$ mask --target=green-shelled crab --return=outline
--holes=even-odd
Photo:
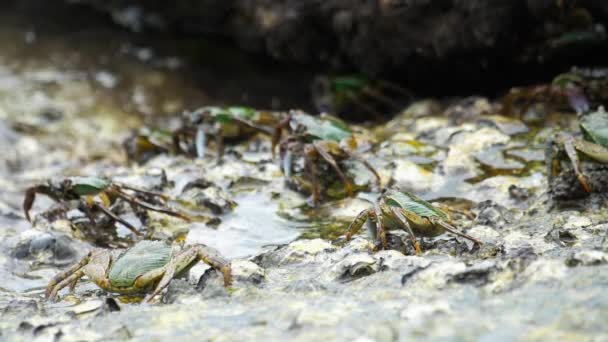
[[[582,137],[576,137],[566,132],[559,132],[554,139],[549,142],[546,151],[546,159],[548,168],[547,172],[550,186],[553,182],[555,177],[560,171],[563,158],[559,158],[565,153],[579,182],[586,192],[591,192],[592,190],[581,170],[580,165],[580,156],[602,164],[608,164],[608,114],[601,105],[597,111],[584,114],[579,118],[579,125],[582,133]]]
[[[346,159],[354,159],[359,161],[373,174],[376,179],[378,187],[380,187],[380,178],[376,170],[365,160],[360,157],[355,151],[357,147],[357,140],[353,133],[347,125],[336,118],[324,114],[317,117],[309,115],[301,111],[292,110],[276,127],[272,140],[272,149],[274,154],[276,146],[279,145],[282,170],[286,177],[291,178],[294,158],[304,156],[305,172],[311,183],[311,190],[313,201],[316,205],[321,195],[319,176],[319,159],[324,160],[334,171],[344,185],[346,192],[351,197],[354,193],[353,184],[343,171],[340,162]],[[282,130],[287,130],[287,136],[281,141]]]
[[[266,111],[260,111],[245,107],[203,107],[194,111],[184,113],[184,122],[181,128],[173,132],[173,144],[176,151],[200,158],[204,158],[206,151],[208,136],[214,137],[217,151],[217,158],[219,162],[222,159],[225,140],[238,140],[248,138],[257,133],[264,133],[271,135],[273,131],[272,127],[276,125],[279,120],[278,116],[274,113]]]
[[[417,253],[421,253],[420,243],[416,240],[416,235],[427,237],[437,236],[447,231],[470,240],[481,246],[482,242],[477,239],[459,231],[451,225],[451,218],[446,212],[406,191],[387,190],[380,198],[373,208],[367,209],[358,214],[349,226],[346,238],[350,240],[353,235],[357,233],[368,219],[376,224],[369,226],[379,247],[385,250],[388,246],[386,230],[403,229],[407,232]]]
[[[70,177],[60,180],[50,180],[45,184],[36,185],[27,189],[23,204],[26,220],[31,221],[29,212],[33,205],[37,194],[42,194],[59,203],[70,201],[79,201],[78,209],[84,212],[94,226],[96,225],[94,211],[99,211],[128,228],[136,235],[141,235],[135,227],[112,212],[109,206],[119,199],[125,200],[136,213],[141,209],[155,211],[186,220],[190,220],[186,215],[169,209],[165,207],[159,207],[149,202],[144,198],[153,198],[158,202],[164,203],[167,199],[166,195],[137,188],[123,184],[119,184],[103,178],[95,177]]]
[[[160,241],[151,241],[143,240],[123,252],[96,249],[88,253],[82,260],[65,271],[58,274],[51,279],[46,289],[45,295],[48,300],[55,300],[59,291],[69,285],[72,292],[79,279],[85,276],[105,291],[122,294],[146,294],[145,301],[149,302],[166,287],[168,286],[172,279],[189,270],[196,262],[201,261],[206,263],[223,274],[225,287],[230,286],[232,280],[230,263],[214,249],[204,245],[190,245],[180,250],[176,244],[172,246]]]
[[[342,114],[348,113],[350,119],[356,116],[361,118],[369,119],[370,115],[375,118],[401,109],[405,102],[412,99],[412,94],[406,90],[397,85],[385,80],[373,79],[368,78],[362,75],[338,75],[336,76],[318,76],[313,80],[312,87],[313,102],[320,112],[328,112]]]
[[[169,153],[172,149],[172,132],[166,130],[144,127],[135,131],[123,141],[123,147],[126,153],[128,160],[140,163],[144,163],[156,156],[163,153]]]

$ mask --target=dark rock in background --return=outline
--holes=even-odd
[[[565,1],[560,9],[557,0],[378,0],[358,1],[240,0],[232,1],[210,0],[203,1],[183,0],[168,2],[158,0],[142,2],[126,0],[103,1],[95,0],[71,0],[75,4],[84,4],[110,14],[115,22],[137,31],[148,29],[227,38],[235,42],[244,50],[269,56],[279,60],[313,65],[332,70],[357,70],[367,74],[393,79],[415,85],[419,89],[435,93],[476,91],[518,83],[545,81],[574,64],[585,65],[593,64],[607,54],[604,25],[608,17],[608,4],[600,1]],[[441,87],[437,86],[437,79],[441,79]]]

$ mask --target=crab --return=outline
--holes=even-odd
[[[582,137],[576,137],[566,132],[559,132],[553,140],[549,141],[546,151],[547,171],[550,185],[553,183],[553,177],[559,173],[561,159],[559,157],[564,151],[572,166],[573,171],[584,190],[588,193],[592,192],[592,189],[581,171],[579,155],[596,162],[604,164],[608,164],[608,114],[601,105],[597,111],[582,115],[579,120],[579,125],[582,133]]]
[[[312,93],[313,101],[318,110],[322,112],[328,111],[334,113],[340,114],[348,112],[349,117],[353,117],[353,112],[361,112],[366,119],[370,114],[375,117],[380,116],[379,113],[398,110],[402,108],[404,99],[408,100],[412,98],[412,94],[406,90],[397,85],[385,80],[370,79],[361,75],[348,75],[328,76],[324,75],[315,77],[312,84]]]
[[[278,117],[271,112],[263,111],[259,111],[246,107],[203,107],[194,111],[184,113],[184,123],[181,128],[173,132],[173,146],[176,151],[201,158],[205,156],[206,152],[207,138],[210,135],[214,136],[217,150],[216,156],[218,161],[222,160],[224,149],[224,140],[236,140],[249,137],[256,133],[272,134],[272,128],[278,121]]]
[[[428,237],[434,237],[442,234],[446,231],[473,241],[477,245],[482,245],[481,241],[456,229],[451,223],[451,219],[448,213],[406,191],[386,190],[374,206],[359,213],[349,226],[346,239],[350,240],[352,236],[358,233],[365,222],[369,220],[375,222],[375,226],[369,225],[378,246],[383,249],[388,249],[386,230],[403,229],[408,233],[417,254],[421,253],[420,243],[416,240],[416,235]]]
[[[202,261],[222,273],[225,287],[230,286],[232,281],[230,262],[220,255],[218,251],[210,247],[200,244],[187,246],[180,250],[179,245],[169,245],[161,241],[143,240],[123,252],[95,249],[91,251],[79,262],[53,277],[46,288],[45,297],[49,300],[56,300],[59,291],[69,285],[72,292],[79,279],[86,276],[99,287],[108,292],[123,294],[147,294],[144,300],[148,303],[165,288],[169,285],[172,279],[186,272],[198,261]]]
[[[357,141],[353,133],[346,124],[334,117],[324,114],[318,117],[311,116],[301,111],[293,110],[276,126],[272,139],[272,151],[274,156],[277,144],[280,150],[280,159],[284,175],[288,178],[292,177],[293,160],[294,156],[304,155],[305,161],[305,169],[312,185],[312,197],[314,205],[318,204],[321,195],[320,190],[317,162],[320,156],[335,172],[344,186],[347,194],[353,197],[354,191],[352,181],[345,175],[339,162],[349,158],[360,162],[374,175],[378,188],[381,184],[381,179],[374,167],[355,152]],[[280,142],[283,130],[287,130],[288,135]]]
[[[515,107],[520,106],[520,113],[525,113],[535,102],[543,102],[552,107],[567,110],[572,110],[580,115],[589,111],[592,106],[604,103],[608,98],[608,69],[594,68],[590,69],[580,68],[572,68],[570,71],[557,75],[550,84],[544,84],[520,88],[512,88],[509,93],[503,99],[503,111],[506,115],[512,113]]]
[[[137,235],[142,235],[134,226],[111,211],[109,207],[118,198],[125,200],[137,214],[140,208],[158,212],[189,221],[189,217],[184,214],[162,207],[158,207],[144,200],[145,197],[151,197],[166,203],[167,197],[162,194],[137,188],[124,184],[119,184],[100,177],[69,177],[61,180],[50,180],[46,183],[33,186],[26,190],[23,206],[26,219],[31,222],[30,212],[37,194],[44,194],[56,202],[61,203],[74,200],[79,201],[79,210],[83,211],[94,226],[97,226],[93,210],[98,210],[107,216],[123,225]]]
[[[145,127],[134,131],[131,135],[124,140],[122,144],[127,156],[128,160],[131,161],[142,164],[156,156],[163,153],[168,153],[172,148],[172,132],[159,129],[154,129]]]

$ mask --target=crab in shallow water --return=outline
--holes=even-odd
[[[74,289],[79,279],[85,276],[105,291],[123,294],[146,294],[145,301],[149,302],[166,287],[168,286],[172,279],[182,274],[199,261],[206,263],[223,274],[225,287],[230,286],[232,280],[230,263],[213,248],[201,244],[187,246],[180,250],[176,244],[172,246],[160,241],[141,241],[132,247],[121,253],[102,249],[96,249],[88,253],[82,260],[65,271],[58,274],[51,279],[45,291],[46,298],[50,300],[56,299],[58,292],[69,285],[71,290]]]
[[[560,171],[562,158],[559,158],[565,153],[578,180],[585,191],[589,193],[592,189],[581,170],[579,156],[602,164],[608,164],[608,114],[601,105],[597,111],[584,114],[579,118],[579,125],[582,133],[582,137],[576,137],[566,132],[559,132],[553,140],[549,141],[546,151],[547,172],[548,176],[549,184],[552,185],[555,177]]]
[[[341,160],[352,159],[359,161],[374,175],[378,187],[380,187],[380,178],[374,167],[356,153],[357,141],[353,133],[347,125],[336,118],[323,114],[317,118],[300,111],[293,110],[276,126],[272,141],[272,148],[273,154],[278,144],[280,151],[280,158],[283,172],[289,179],[292,175],[294,157],[304,156],[305,174],[310,180],[313,203],[317,204],[321,195],[318,167],[319,158],[324,160],[335,172],[344,186],[346,193],[351,197],[354,193],[352,181],[347,177],[340,165]],[[287,136],[280,142],[283,129],[288,132]]]
[[[218,161],[222,160],[224,149],[224,140],[238,140],[250,137],[256,133],[264,133],[271,135],[273,126],[277,124],[278,120],[278,116],[271,112],[255,110],[247,107],[203,107],[194,111],[184,113],[184,122],[181,128],[173,132],[173,141],[174,149],[185,154],[202,158],[205,156],[208,137],[213,136],[215,140]]]
[[[50,180],[46,183],[33,186],[26,190],[23,206],[26,219],[31,222],[30,212],[37,194],[42,194],[47,196],[59,203],[63,203],[74,200],[79,202],[78,209],[84,212],[93,225],[97,226],[93,211],[99,211],[128,228],[136,235],[140,235],[139,231],[131,224],[118,216],[108,208],[118,199],[125,200],[137,214],[142,209],[154,211],[186,220],[190,220],[186,215],[169,209],[165,207],[158,207],[143,198],[153,198],[160,202],[165,202],[168,198],[162,194],[133,187],[128,185],[115,183],[103,178],[95,177],[69,177],[61,180]]]
[[[477,246],[483,243],[475,238],[459,231],[451,225],[451,219],[448,213],[406,191],[387,190],[380,198],[373,208],[367,209],[359,213],[349,226],[346,238],[350,240],[353,235],[357,233],[368,219],[376,223],[369,226],[378,245],[383,249],[388,249],[388,244],[385,230],[402,229],[407,231],[417,254],[421,252],[420,243],[416,240],[416,235],[431,237],[437,236],[447,231],[473,241]]]

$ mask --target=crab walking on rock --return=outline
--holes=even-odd
[[[359,231],[365,222],[369,219],[375,222],[375,227],[372,231],[378,245],[383,249],[388,249],[388,244],[386,234],[386,230],[398,229],[405,229],[408,233],[417,253],[421,253],[420,245],[416,238],[416,234],[427,237],[432,237],[437,236],[447,231],[470,240],[479,245],[483,243],[477,239],[459,231],[450,224],[451,220],[448,214],[440,209],[408,192],[402,191],[388,190],[382,195],[377,203],[371,208],[361,211],[349,226],[346,238],[349,240]]]
[[[581,171],[579,155],[597,162],[605,164],[608,163],[608,114],[603,107],[599,107],[597,111],[583,114],[579,120],[579,124],[583,137],[576,137],[566,132],[559,132],[553,140],[549,141],[546,151],[547,172],[550,185],[554,178],[559,172],[562,156],[564,151],[572,166],[574,172],[583,189],[587,192],[594,191],[588,183],[586,178]]]
[[[272,150],[274,155],[276,147],[279,146],[280,157],[283,173],[287,178],[291,178],[291,171],[295,157],[304,157],[305,171],[307,177],[312,184],[312,197],[314,205],[318,204],[321,194],[319,168],[320,159],[324,160],[333,170],[343,184],[347,194],[352,197],[354,193],[352,180],[348,178],[340,165],[341,160],[350,159],[358,161],[374,175],[377,187],[381,188],[381,179],[375,168],[366,160],[359,156],[356,150],[358,145],[356,137],[349,127],[342,121],[329,115],[312,116],[297,110],[293,110],[276,126],[272,139]],[[287,133],[285,138],[281,139],[284,129]]]
[[[191,219],[186,215],[169,209],[165,207],[159,207],[142,199],[146,197],[154,198],[163,203],[167,201],[167,197],[162,194],[132,187],[128,185],[115,183],[103,178],[95,177],[70,177],[60,180],[50,180],[45,184],[38,184],[27,189],[23,204],[24,213],[27,220],[31,221],[29,213],[34,203],[37,194],[42,194],[59,203],[75,200],[79,201],[79,210],[83,211],[95,227],[96,221],[92,210],[98,210],[120,223],[137,235],[142,235],[133,225],[113,213],[109,207],[117,198],[125,200],[136,211],[140,208],[158,212],[188,221]]]
[[[105,291],[123,294],[130,294],[147,293],[144,301],[149,302],[166,287],[168,286],[172,279],[189,270],[198,260],[206,263],[223,274],[225,287],[231,286],[232,279],[230,262],[220,255],[218,251],[202,244],[186,246],[182,251],[177,245],[169,245],[160,241],[141,241],[122,253],[100,249],[95,249],[87,254],[82,260],[65,271],[54,276],[50,281],[46,289],[45,295],[48,300],[55,300],[59,291],[69,285],[72,292],[79,279],[85,276]]]

